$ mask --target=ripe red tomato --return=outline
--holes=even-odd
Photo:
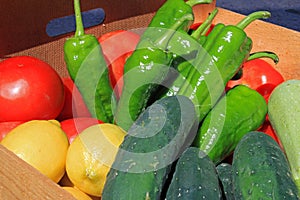
[[[203,22],[197,22],[199,23],[195,23],[190,26],[191,31],[192,30],[196,30],[202,23]],[[213,24],[211,24],[208,30],[205,35],[207,36],[213,29],[215,25]]]
[[[112,86],[114,89],[117,99],[120,97],[122,91],[123,83],[123,78],[122,80],[124,69],[124,65],[127,59],[132,53],[135,49],[138,42],[140,38],[140,35],[134,32],[130,31],[121,30],[117,30],[105,34],[99,37],[98,40],[101,45],[104,55],[108,64],[110,81]]]
[[[71,78],[69,77],[64,77],[62,79],[65,89],[65,99],[64,106],[61,112],[57,118],[58,121],[62,121],[67,119],[81,117],[91,117],[91,115],[80,93],[78,89]]]
[[[258,91],[261,95],[263,95],[267,102],[269,97],[269,96],[273,90],[276,86],[284,81],[284,79],[282,75],[270,64],[264,60],[260,59],[256,59],[245,62],[243,66],[243,74],[241,78],[237,80],[230,80],[227,84],[227,88],[231,88],[239,84],[243,84],[247,85],[251,88]]]
[[[69,143],[71,143],[79,133],[83,132],[82,131],[90,126],[98,124],[103,123],[103,122],[97,119],[88,117],[86,118],[82,117],[84,118],[73,118],[65,120],[64,119],[61,123],[60,121],[61,127],[66,134],[69,140]]]
[[[267,116],[265,121],[262,126],[257,130],[263,132],[266,134],[270,136],[279,144],[280,144],[280,142],[274,130],[273,129],[271,124],[268,118],[268,116]]]
[[[268,102],[269,97],[271,93],[276,86],[284,81],[283,76],[269,63],[262,59],[255,59],[247,62],[243,66],[243,74],[241,78],[237,80],[230,80],[227,84],[227,90],[239,84],[244,84],[257,91],[265,98],[266,102]],[[280,144],[279,140],[274,131],[268,119],[268,116],[266,116],[266,119],[262,126],[258,130],[263,132],[270,136],[279,144]]]
[[[0,121],[26,121],[36,119],[54,119],[58,116],[62,109],[64,104],[64,87],[61,79],[57,72],[48,64],[41,60],[30,56],[15,56],[17,57],[12,57],[0,62]]]
[[[9,122],[0,122],[0,142],[7,134],[8,133],[13,129],[19,125],[23,123],[23,121],[13,121]]]

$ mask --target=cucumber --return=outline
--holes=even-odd
[[[237,144],[244,135],[250,131],[253,131],[260,127],[264,121],[267,113],[267,105],[265,99],[257,91],[252,89],[245,85],[238,85],[227,92],[220,100],[204,119],[196,137],[193,143],[194,146],[198,147],[202,150],[217,164],[232,153]]]
[[[287,80],[276,87],[272,92],[269,98],[268,105],[268,110],[269,120],[275,132],[278,137],[285,152],[290,165],[293,177],[297,185],[299,192],[300,190],[300,80]]]
[[[163,188],[171,168],[172,164],[180,155],[192,142],[197,131],[198,126],[196,113],[194,105],[187,97],[181,96],[171,96],[156,101],[148,107],[138,118],[128,131],[119,149],[114,162],[108,174],[102,195],[102,200],[131,200],[160,199],[163,192]]]
[[[222,194],[221,190],[219,186],[219,182],[214,163],[211,160],[205,153],[198,148],[194,147],[190,147],[182,154],[177,163],[175,169],[171,182],[168,188],[165,200],[174,200],[178,199],[187,200],[201,199],[218,200],[222,198]]]
[[[221,163],[216,166],[217,173],[220,181],[221,187],[223,194],[223,199],[230,200],[235,200],[233,193],[232,173],[232,165],[224,162],[225,163]]]
[[[233,176],[234,197],[239,200],[250,199],[276,199],[280,200],[284,199],[295,200],[299,199],[296,185],[291,176],[291,173],[287,159],[284,153],[278,144],[268,135],[262,132],[254,131],[246,134],[241,140],[234,151],[232,164]]]

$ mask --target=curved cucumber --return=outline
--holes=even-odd
[[[267,111],[267,104],[263,97],[256,91],[244,85],[238,85],[227,92],[227,94],[223,97],[220,100],[204,119],[202,124],[194,141],[194,145],[204,151],[215,163],[219,163],[226,157],[230,155],[242,137],[250,131],[253,131],[260,127],[263,122],[264,122]]]
[[[270,122],[283,147],[290,165],[293,177],[296,182],[299,192],[300,190],[300,127],[300,80],[287,80],[281,84],[276,87],[271,94],[269,98],[268,105],[268,113]]]
[[[181,96],[174,96],[161,99],[155,102],[146,109],[138,118],[128,132],[124,139],[117,154],[114,162],[108,174],[102,195],[102,200],[131,200],[160,199],[163,189],[164,184],[171,169],[171,165],[178,157],[191,143],[196,133],[198,124],[194,105],[187,97]]]
[[[219,186],[219,182],[214,163],[210,159],[205,153],[198,148],[194,147],[190,147],[183,153],[176,164],[175,171],[174,173],[166,195],[166,200],[173,200],[180,199],[185,200],[202,199],[217,200],[221,199],[222,195],[221,190]]]
[[[291,176],[289,165],[284,153],[278,144],[269,136],[262,132],[254,131],[246,134],[238,144],[234,152],[232,165],[233,173],[233,185],[235,198],[239,200],[250,199],[282,199],[297,200],[299,199],[296,185]]]

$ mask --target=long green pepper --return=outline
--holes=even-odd
[[[167,0],[157,11],[148,26],[151,29],[146,29],[142,36],[142,40],[146,38],[150,38],[153,40],[160,37],[163,34],[160,32],[164,32],[171,28],[178,20],[182,20],[183,15],[192,15],[192,18],[183,22],[177,30],[183,32],[187,32],[190,26],[193,22],[194,21],[193,6],[200,4],[205,4],[210,3],[213,1],[211,0],[191,0],[187,1],[181,0]],[[151,28],[156,28],[153,32]]]
[[[178,72],[182,75],[177,78],[171,86],[169,91],[164,96],[177,95],[183,95],[189,97],[194,103],[198,111],[199,121],[202,121],[203,119],[218,100],[223,95],[226,83],[238,72],[242,65],[247,59],[252,48],[252,42],[243,29],[253,21],[260,18],[266,18],[270,17],[270,13],[266,11],[259,11],[251,14],[242,20],[236,25],[231,25],[217,24],[211,32],[206,38],[204,44],[200,46],[203,50],[202,55],[198,57],[195,64],[181,69],[179,67]]]
[[[79,90],[92,116],[106,123],[113,122],[113,109],[115,106],[115,97],[109,81],[108,70],[107,64],[103,55],[102,49],[97,39],[94,35],[84,33],[84,27],[83,27],[79,0],[74,0],[74,5],[76,24],[76,29],[75,36],[66,40],[64,44],[64,59],[70,76]]]
[[[177,31],[174,35],[175,39],[170,40],[169,46],[169,50],[174,54],[174,58],[172,62],[172,67],[175,69],[170,71],[168,76],[162,85],[162,89],[156,97],[156,98],[162,95],[165,95],[166,90],[170,93],[176,92],[176,90],[180,88],[172,87],[171,88],[171,84],[175,86],[179,84],[174,83],[178,76],[186,77],[190,70],[190,66],[196,64],[198,57],[202,55],[203,51],[201,47],[201,42],[206,40],[202,40],[207,31],[207,27],[210,27],[213,20],[218,13],[218,9],[216,7],[199,27],[198,27],[196,31],[191,34],[187,32],[182,33]],[[180,86],[182,83],[180,81]],[[183,81],[179,79],[178,80]],[[200,41],[200,46],[199,44]]]
[[[194,5],[202,3],[208,3],[212,0],[199,0],[186,2],[182,0],[168,0],[158,10],[141,37],[136,49],[133,53],[127,60],[124,67],[124,83],[121,97],[118,102],[115,117],[115,122],[125,130],[128,130],[141,112],[146,108],[151,96],[156,92],[158,87],[168,75],[174,55],[169,49],[169,44],[171,40],[176,40],[173,38],[176,31],[187,32],[189,27],[194,19],[192,7]]]

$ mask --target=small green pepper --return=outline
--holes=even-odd
[[[201,121],[215,104],[224,92],[226,83],[235,75],[247,59],[252,48],[252,40],[247,35],[244,30],[245,27],[255,20],[261,18],[266,18],[270,16],[270,13],[266,11],[259,11],[251,14],[242,20],[236,25],[232,25],[216,24],[210,34],[206,38],[204,43],[201,47],[200,43],[198,48],[202,48],[202,53],[198,57],[195,62],[189,66],[185,66],[185,68],[178,68],[179,76],[170,87],[171,89],[166,94],[166,96],[175,95],[183,95],[189,97],[194,103],[198,111],[199,121]]]
[[[245,85],[238,85],[227,92],[217,103],[204,119],[193,143],[193,145],[204,151],[216,165],[232,153],[234,149],[242,137],[249,132],[255,130],[261,126],[265,119],[267,112],[267,103],[261,94]]]
[[[201,38],[205,35],[213,20],[218,13],[218,9],[216,7],[205,20],[190,36],[188,32],[183,33],[179,32],[175,33],[176,38],[171,40],[170,41],[168,49],[175,55],[173,61],[172,66],[175,70],[171,70],[168,76],[164,82],[161,90],[157,96],[155,96],[159,98],[160,94],[163,96],[168,89],[168,93],[175,93],[178,88],[177,85],[181,86],[183,83],[183,79],[177,78],[179,74],[178,71],[180,72],[180,76],[185,77],[187,76],[190,70],[190,66],[195,64],[198,58],[203,52],[202,48],[200,48],[199,41],[200,40],[200,45],[203,40]],[[176,86],[171,88],[171,85]],[[173,81],[180,81],[177,83]]]
[[[193,10],[193,6],[200,4],[207,4],[212,2],[212,0],[190,0],[186,1],[182,0],[167,0],[157,11],[148,26],[150,28],[155,28],[158,30],[154,32],[150,29],[146,29],[142,36],[142,40],[144,38],[151,38],[155,40],[155,38],[159,38],[161,35],[161,31],[165,31],[172,27],[178,20],[182,20],[183,15],[189,14],[193,17],[183,22],[179,28],[176,30],[182,32],[187,32],[190,26],[193,22],[194,18]]]
[[[74,4],[76,24],[76,29],[75,36],[66,40],[64,44],[64,59],[70,76],[79,90],[92,116],[104,122],[113,122],[113,109],[115,102],[115,97],[109,81],[108,68],[100,45],[97,39],[94,35],[84,33],[84,27],[83,27],[79,0],[74,0]]]
[[[177,29],[186,19],[190,19],[191,15],[187,15],[175,23],[173,28],[170,29],[154,42],[149,39],[145,39],[139,42],[139,46],[127,60],[124,67],[124,74],[123,78],[124,82],[122,93],[119,99],[115,115],[116,123],[125,130],[128,130],[133,123],[133,121],[137,119],[138,115],[147,107],[148,101],[154,93],[154,92],[167,75],[173,59],[172,53],[168,52],[167,48],[169,40]]]
[[[124,83],[122,91],[117,107],[115,115],[115,123],[116,123],[125,130],[128,130],[138,116],[147,106],[151,97],[157,90],[158,86],[162,83],[169,73],[169,69],[172,65],[174,54],[169,49],[170,40],[176,40],[173,35],[177,32],[187,32],[189,27],[194,19],[192,6],[203,3],[209,3],[213,0],[191,0],[186,2],[182,0],[168,0],[160,7],[152,19],[147,28],[142,35],[140,40],[134,52],[127,60],[124,67]]]

